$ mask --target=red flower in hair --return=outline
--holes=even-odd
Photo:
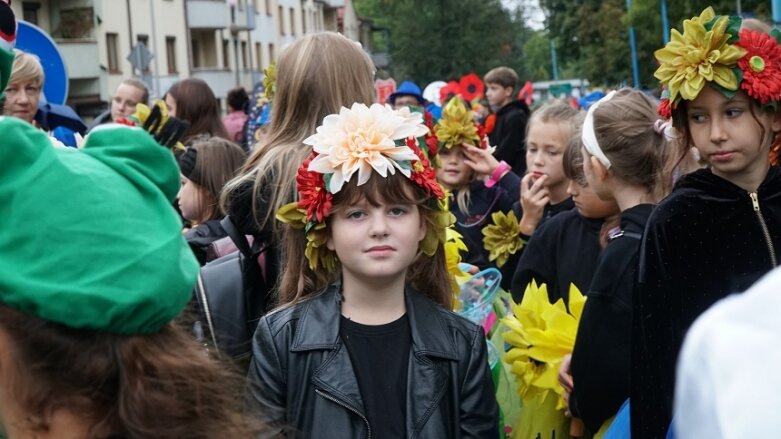
[[[664,119],[668,119],[672,117],[672,110],[670,100],[666,98],[662,98],[660,102],[657,109],[657,113]]]
[[[306,209],[307,221],[322,223],[329,213],[332,205],[332,195],[327,191],[323,174],[308,170],[309,163],[318,155],[313,152],[311,156],[305,160],[298,170],[296,178],[297,187],[300,194],[300,199],[297,204],[299,208]]]
[[[444,199],[444,193],[436,178],[436,173],[431,166],[429,161],[418,146],[417,142],[415,138],[407,138],[406,144],[415,154],[420,159],[412,163],[412,170],[410,179],[429,194],[435,196],[439,199]]]
[[[742,70],[743,77],[741,88],[752,98],[764,104],[773,101],[781,100],[781,47],[777,39],[767,34],[744,29],[740,31],[739,39],[735,44],[746,50],[746,54],[738,60],[738,67]]]

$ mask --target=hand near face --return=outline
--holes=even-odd
[[[550,195],[545,183],[548,177],[547,175],[543,175],[535,179],[533,174],[528,174],[523,177],[521,183],[520,200],[523,212],[519,225],[522,233],[530,237],[542,218],[545,206],[550,203]]]
[[[462,143],[463,150],[466,156],[465,163],[478,174],[482,176],[491,176],[493,173],[499,165],[499,161],[494,157],[490,151],[478,148],[468,143]]]

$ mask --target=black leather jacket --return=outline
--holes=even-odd
[[[365,416],[360,392],[348,353],[339,336],[341,292],[338,284],[333,284],[320,294],[293,306],[283,308],[262,317],[253,340],[253,359],[248,378],[248,403],[274,430],[270,436],[282,433],[289,437],[324,438],[371,438],[373,433]],[[498,408],[488,365],[485,337],[480,327],[446,310],[412,289],[406,291],[406,304],[412,339],[408,373],[406,429],[408,438],[498,438]]]

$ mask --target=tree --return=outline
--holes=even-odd
[[[423,85],[435,80],[445,80],[457,78],[469,72],[484,74],[487,70],[500,65],[506,65],[515,69],[522,78],[527,76],[522,50],[525,37],[529,32],[522,22],[522,13],[505,9],[499,0],[355,0],[355,6],[359,15],[371,17],[377,26],[389,29],[392,61],[391,72],[397,80],[412,79]]]

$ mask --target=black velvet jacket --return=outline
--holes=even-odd
[[[348,352],[339,335],[342,296],[338,284],[333,284],[318,295],[268,314],[261,319],[253,341],[253,360],[248,377],[248,405],[258,413],[270,427],[270,436],[284,432],[288,437],[371,438],[372,432],[365,415],[359,387]],[[482,328],[443,308],[414,290],[407,289],[406,304],[412,339],[406,393],[406,438],[498,438],[498,409],[488,363],[486,342]]]
[[[580,417],[591,432],[596,432],[607,419],[616,414],[622,403],[629,397],[631,357],[632,297],[635,286],[641,238],[644,228],[654,206],[649,204],[641,204],[621,212],[621,232],[613,236],[599,258],[598,265],[587,293],[587,300],[583,310],[572,356],[571,370],[575,386],[569,400],[570,409],[574,415]]]
[[[522,101],[513,101],[503,107],[497,112],[495,126],[489,137],[490,144],[496,146],[494,155],[499,161],[503,160],[511,166],[513,171],[519,176],[523,176],[526,172],[525,149],[525,145],[526,127],[530,113],[528,106]]]
[[[781,171],[773,166],[755,195],[713,174],[709,170],[700,170],[684,177],[669,197],[662,201],[649,219],[641,253],[639,275],[633,310],[633,324],[631,394],[632,438],[639,439],[664,437],[671,420],[677,356],[686,332],[695,319],[715,302],[731,293],[744,291],[773,267],[781,242]]]

